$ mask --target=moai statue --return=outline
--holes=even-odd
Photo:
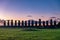
[[[11,20],[11,27],[13,27],[13,20]]]
[[[39,19],[39,26],[41,26],[41,19]]]
[[[45,28],[45,21],[43,21],[43,28]]]
[[[24,27],[24,21],[22,19],[22,27]]]
[[[6,20],[4,20],[4,22],[3,26],[6,26]]]
[[[60,28],[60,22],[58,22],[57,27],[58,28]]]
[[[56,21],[54,19],[54,26],[56,29]]]
[[[46,21],[46,27],[49,28],[49,21]]]
[[[10,26],[10,22],[9,21],[11,20],[7,20],[7,26]]]
[[[37,27],[37,21],[35,21],[35,27]]]
[[[20,26],[20,20],[18,20],[18,26]]]
[[[49,21],[46,21],[46,26],[49,26]]]
[[[17,25],[17,20],[15,20],[15,28]]]
[[[27,21],[25,21],[25,27],[27,27]]]
[[[33,28],[34,24],[34,20],[31,21],[31,25]]]
[[[50,24],[52,27],[53,23],[52,18],[50,21]]]
[[[28,26],[30,26],[30,20],[28,20]]]

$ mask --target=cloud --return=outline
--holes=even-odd
[[[43,17],[45,16],[40,16]]]
[[[60,20],[60,18],[57,18],[57,20]]]
[[[49,17],[52,18],[57,18],[55,17]]]
[[[32,15],[28,15],[27,17],[32,17]]]
[[[0,23],[3,23],[4,21],[5,20],[0,20]]]

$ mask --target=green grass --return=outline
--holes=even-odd
[[[37,31],[34,31],[34,30],[33,31],[27,31],[25,29],[23,30],[23,29],[20,28],[0,28],[0,40],[60,40],[60,29],[37,29]],[[25,31],[24,30],[25,30]]]

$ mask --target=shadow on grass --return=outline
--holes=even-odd
[[[8,37],[4,38],[1,38],[0,40],[15,40],[17,38],[15,37]]]
[[[38,29],[34,28],[23,28],[22,31],[40,31]]]

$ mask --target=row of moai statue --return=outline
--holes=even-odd
[[[21,20],[23,21],[18,20],[12,21],[14,20],[5,20],[4,22],[4,26],[56,26],[57,25],[55,20],[54,22],[51,18],[49,21],[41,21],[41,19],[37,20],[39,21],[30,20],[26,21]]]

